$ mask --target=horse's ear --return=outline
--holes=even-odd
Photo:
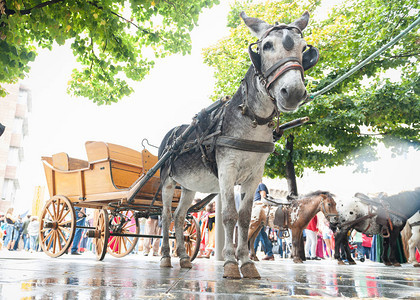
[[[253,35],[259,39],[263,36],[262,35],[272,26],[257,18],[249,17],[242,11],[240,14],[240,16],[243,20],[246,25],[250,30]]]
[[[308,11],[306,11],[300,18],[296,20],[292,23],[290,25],[298,27],[302,32],[306,27],[308,25],[309,19],[310,16]]]

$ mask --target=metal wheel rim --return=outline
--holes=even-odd
[[[95,246],[97,259],[100,261],[103,260],[107,251],[107,248],[109,236],[109,219],[107,210],[103,209],[102,209],[96,220],[95,225],[97,231],[99,231],[99,235],[95,240]]]
[[[108,250],[107,248],[108,253],[115,257],[123,257],[129,254],[134,249],[137,244],[139,237],[134,237],[132,241],[127,237],[121,236],[110,236],[108,243]],[[128,230],[135,225],[136,229],[135,234],[139,234],[140,230],[139,223],[137,218],[135,218],[135,223],[131,225],[128,221],[122,228],[121,233],[132,233]],[[119,217],[114,217],[110,214],[110,222],[118,222],[120,219],[114,220]],[[120,212],[127,216],[131,210],[125,210]],[[130,218],[130,220],[134,217],[134,212]],[[129,245],[127,248],[127,244]],[[120,246],[123,245],[123,247]],[[121,251],[124,250],[124,252]]]
[[[40,225],[39,242],[44,253],[52,257],[58,257],[65,253],[72,243],[76,228],[76,217],[73,205],[67,197],[63,196],[57,195],[48,200],[43,209],[40,221]]]

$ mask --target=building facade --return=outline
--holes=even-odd
[[[23,144],[23,139],[28,133],[28,114],[31,110],[32,99],[30,90],[21,84],[16,84],[12,85],[6,85],[6,90],[9,94],[4,98],[0,98],[0,122],[6,127],[2,136],[0,136],[0,211],[5,212],[9,207],[14,206],[16,192],[19,188],[19,183],[18,176],[19,166],[24,157]]]

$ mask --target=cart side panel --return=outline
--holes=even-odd
[[[129,188],[139,177],[142,173],[143,169],[139,167],[131,165],[124,163],[113,161],[111,161],[112,175],[113,181],[116,187],[121,189],[122,188]]]
[[[114,192],[118,189],[114,186],[111,173],[112,172],[109,161],[103,161],[97,163],[91,164],[91,170],[89,170],[84,172],[85,194],[88,195],[96,194]]]
[[[52,165],[52,157],[42,157],[42,158],[46,180],[50,197],[51,198],[54,196],[53,191],[54,191],[53,186],[54,188],[53,177],[53,170],[45,163]]]

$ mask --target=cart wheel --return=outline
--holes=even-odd
[[[195,217],[187,217],[184,223],[184,243],[187,253],[190,257],[190,261],[193,261],[196,257],[199,251],[201,240],[201,233],[200,229],[199,224]],[[173,220],[170,226],[170,232],[175,233]],[[176,242],[177,241],[173,240],[174,245],[174,249],[176,249]],[[177,251],[173,251],[175,255]]]
[[[110,215],[110,228],[111,236],[108,242],[108,253],[115,257],[123,257],[132,252],[136,245],[138,241],[139,237],[135,237],[131,240],[129,237],[123,236],[112,236],[112,233],[127,234],[139,234],[140,230],[138,218],[135,218],[133,211],[129,210],[124,210],[119,212],[119,214],[114,215]],[[134,227],[135,231],[133,232],[129,231]],[[122,224],[121,228],[118,227]]]
[[[98,217],[95,222],[95,228],[96,226],[95,235],[95,242],[94,240],[96,250],[96,254],[97,258],[99,261],[103,260],[107,251],[107,248],[109,236],[109,219],[107,210],[103,209],[102,209]]]
[[[72,243],[76,228],[76,217],[73,205],[67,197],[57,195],[46,202],[41,215],[40,224],[39,242],[43,251],[48,255],[52,257],[58,257],[65,253]]]

